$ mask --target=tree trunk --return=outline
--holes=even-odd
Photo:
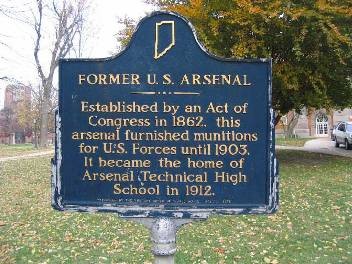
[[[37,130],[35,127],[34,134],[34,145],[35,149],[38,149],[38,141]]]
[[[283,115],[277,114],[275,117],[274,122],[276,123],[274,125],[276,126],[279,122],[282,116]]]
[[[46,80],[44,85],[43,86],[43,101],[41,110],[40,114],[41,118],[40,129],[40,147],[46,147],[48,144],[48,136],[47,138],[48,132],[48,123],[50,107],[51,86],[52,81],[53,80]]]
[[[292,122],[288,127],[287,132],[286,138],[287,136],[287,138],[291,138],[294,137],[294,131],[296,124],[297,126],[298,120],[297,118],[297,121]]]
[[[288,121],[287,127],[285,133],[285,137],[288,138],[292,138],[294,135],[294,130],[296,126],[298,123],[299,118],[299,114],[297,113],[293,110],[292,114],[292,118]]]
[[[44,100],[42,107],[40,115],[41,115],[40,132],[40,147],[46,147],[47,145],[48,123],[48,103],[45,101]]]

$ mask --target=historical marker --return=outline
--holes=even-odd
[[[77,211],[103,211],[116,212],[125,217],[205,218],[212,213],[225,214],[273,213],[278,207],[278,183],[274,145],[274,125],[271,104],[271,59],[245,60],[223,59],[210,54],[198,43],[193,29],[188,21],[175,14],[157,12],[141,21],[127,48],[117,56],[104,59],[61,59],[59,67],[59,108],[56,120],[56,150],[53,169],[52,203],[55,209]]]

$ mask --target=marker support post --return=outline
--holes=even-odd
[[[140,223],[147,227],[150,231],[151,238],[152,244],[152,252],[154,256],[154,264],[175,264],[174,255],[177,249],[176,246],[176,234],[178,230],[181,226],[185,224],[190,223],[195,220],[189,219],[183,219],[161,218],[131,218],[130,220]]]

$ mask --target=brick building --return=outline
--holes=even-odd
[[[0,143],[4,144],[8,144],[27,143],[32,141],[32,126],[30,125],[25,126],[20,124],[16,115],[16,113],[19,109],[20,106],[23,111],[26,111],[26,108],[31,108],[31,88],[27,86],[21,85],[8,85],[5,90],[4,108],[0,112]]]

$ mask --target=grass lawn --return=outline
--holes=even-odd
[[[294,151],[280,151],[278,155],[280,163],[280,192],[281,206],[278,214],[267,216],[214,216],[206,221],[193,223],[182,228],[178,234],[178,252],[176,256],[176,263],[284,263],[320,263],[352,263],[352,170],[351,159]],[[50,206],[50,177],[49,156],[18,161],[9,161],[0,164],[0,263],[152,263],[148,231],[140,225],[120,219],[112,214],[65,213],[54,211]]]
[[[303,147],[306,142],[315,138],[276,138],[276,145],[287,146]]]
[[[29,143],[30,144],[18,144],[10,145],[0,144],[0,157],[8,157],[22,155],[26,154],[33,153],[40,151],[49,150],[54,148],[52,146],[50,147],[38,149],[35,148],[33,144]]]

